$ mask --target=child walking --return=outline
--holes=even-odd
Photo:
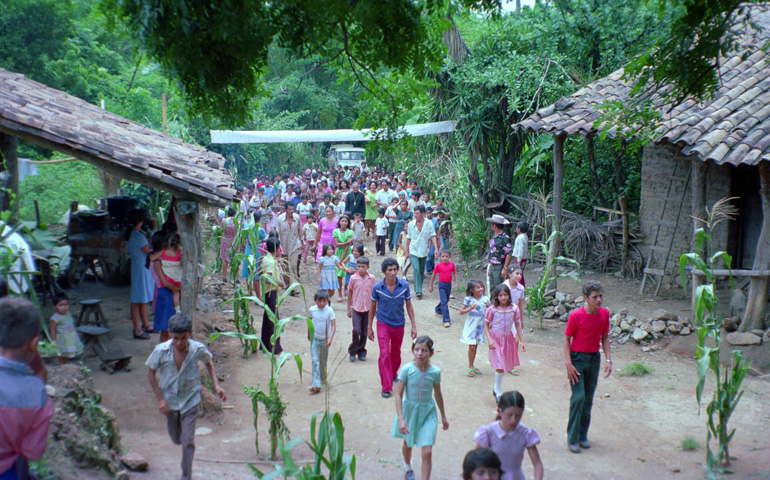
[[[60,293],[53,297],[53,303],[55,312],[50,319],[49,326],[50,338],[58,346],[58,360],[59,364],[65,364],[69,360],[81,354],[84,347],[75,328],[75,324],[69,309],[69,300],[66,295]]]
[[[525,294],[525,288],[521,281],[523,275],[523,271],[521,267],[515,265],[509,268],[509,277],[503,284],[509,288],[511,295],[511,303],[518,306],[520,312],[523,316],[523,301]]]
[[[490,363],[495,372],[495,379],[493,394],[497,402],[502,392],[502,380],[504,372],[513,370],[519,364],[516,337],[520,338],[522,351],[526,351],[523,340],[520,323],[520,313],[517,306],[511,303],[510,289],[502,284],[497,286],[492,294],[493,305],[487,308],[485,315],[484,331],[488,342]]]
[[[407,234],[406,231],[407,227],[405,223],[403,230],[398,234],[398,238],[396,254],[396,258],[404,280],[407,280],[407,274],[409,269],[411,265],[411,260],[406,256],[404,246],[406,239]]]
[[[451,324],[451,319],[449,313],[448,301],[451,295],[452,279],[457,283],[457,276],[455,264],[450,261],[451,254],[449,250],[440,250],[440,263],[434,267],[433,273],[431,277],[429,292],[432,293],[435,278],[438,276],[439,280],[438,284],[439,288],[440,300],[439,304],[434,309],[437,315],[442,316],[444,327],[449,328]]]
[[[405,480],[416,480],[411,462],[413,446],[421,447],[421,480],[429,480],[432,467],[432,447],[435,443],[437,428],[436,404],[440,412],[443,430],[449,429],[449,423],[445,414],[443,398],[440,386],[441,378],[440,369],[430,363],[434,352],[433,340],[427,336],[418,336],[412,344],[414,361],[403,366],[399,372],[395,388],[396,396],[395,402],[396,416],[391,432],[391,436],[404,439],[402,450],[405,472]],[[435,403],[431,396],[435,395]]]
[[[460,309],[460,314],[467,314],[466,320],[460,341],[468,345],[468,377],[474,377],[482,372],[474,366],[478,345],[485,343],[484,313],[489,304],[489,299],[485,294],[485,289],[484,282],[477,280],[472,280],[467,285],[466,292],[466,296]]]
[[[388,233],[389,223],[385,216],[385,209],[381,207],[378,210],[378,216],[375,221],[376,251],[380,256],[385,256],[386,252],[386,245]]]
[[[370,261],[366,256],[359,256],[356,262],[357,271],[351,276],[348,288],[347,316],[352,319],[352,341],[348,348],[350,362],[354,362],[357,356],[359,361],[365,361],[367,353],[366,347],[368,320],[373,286],[376,280],[374,276],[368,272]],[[362,244],[357,244],[353,249],[357,249]]]
[[[201,379],[198,366],[199,361],[204,364],[217,394],[225,402],[226,394],[219,385],[211,354],[204,344],[191,339],[192,333],[192,320],[186,315],[176,314],[169,321],[169,328],[171,339],[156,346],[146,361],[149,382],[157,398],[160,412],[166,416],[168,433],[173,443],[182,446],[182,458],[181,467],[183,480],[192,479],[192,469],[195,446],[194,441],[195,427],[200,399]],[[160,373],[160,382],[156,377],[156,373]]]
[[[319,228],[316,220],[315,209],[311,209],[311,213],[308,217],[307,222],[303,228],[303,232],[305,240],[302,253],[303,263],[307,265],[307,256],[309,250],[313,258],[315,258],[315,246],[316,236]]]
[[[502,394],[498,402],[497,417],[495,421],[478,429],[473,436],[478,448],[488,448],[497,454],[500,460],[503,473],[500,480],[524,480],[525,478],[522,467],[524,453],[526,449],[534,468],[534,480],[543,480],[544,469],[537,446],[540,442],[540,438],[535,430],[520,423],[525,407],[524,397],[517,391],[510,391]]]
[[[345,280],[346,292],[347,294],[347,290],[351,276],[356,272],[357,268],[357,259],[364,255],[365,248],[363,243],[357,243],[352,246],[352,253],[348,256],[347,261]]]
[[[310,337],[310,333],[308,330],[308,339],[311,343],[312,375],[312,384],[308,389],[311,394],[318,394],[321,390],[321,385],[326,383],[328,349],[332,342],[333,337],[336,331],[335,312],[329,305],[329,295],[326,289],[318,289],[314,296],[315,305],[308,310],[313,324],[314,332],[313,338]]]
[[[342,265],[339,258],[334,253],[334,246],[330,243],[325,243],[322,247],[322,255],[318,262],[319,288],[327,290],[329,292],[329,296],[332,297],[338,286],[337,275],[336,271],[337,267]]]

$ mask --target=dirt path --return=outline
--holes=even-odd
[[[613,376],[599,382],[590,434],[593,448],[578,455],[567,452],[565,438],[569,394],[561,348],[563,326],[553,323],[545,330],[527,331],[527,352],[521,354],[521,376],[505,375],[503,390],[517,389],[523,393],[528,405],[522,422],[538,431],[543,442],[539,447],[547,478],[616,479],[660,478],[703,479],[704,446],[694,452],[683,452],[679,444],[688,435],[705,442],[705,407],[700,418],[694,396],[694,358],[670,353],[692,351],[693,336],[673,340],[667,348],[645,354],[637,345],[612,346],[616,373],[629,361],[643,361],[655,368],[653,374],[640,378]],[[310,355],[304,327],[292,325],[282,340],[285,350],[301,352],[304,364],[301,382],[295,364],[287,363],[280,375],[280,393],[289,404],[287,422],[293,437],[309,438],[309,417],[328,403],[329,409],[341,412],[346,430],[345,445],[357,458],[357,479],[401,479],[400,442],[388,435],[395,415],[393,400],[380,398],[376,345],[369,345],[369,360],[350,364],[345,353],[352,329],[342,304],[331,302],[338,316],[338,332],[330,352],[330,389],[323,395],[309,396],[306,389],[310,380]],[[84,294],[105,299],[107,313],[115,326],[114,346],[134,353],[133,371],[108,375],[98,370],[93,360],[88,361],[105,404],[116,413],[125,448],[143,454],[150,462],[150,472],[131,476],[140,479],[166,479],[178,476],[180,450],[171,444],[146,379],[143,363],[155,343],[129,340],[127,290],[90,285]],[[495,405],[491,393],[493,381],[485,347],[480,348],[476,364],[488,374],[475,378],[466,377],[467,347],[459,341],[463,319],[453,310],[453,327],[445,330],[432,311],[439,294],[426,294],[423,300],[414,300],[419,334],[428,334],[435,340],[437,351],[432,361],[442,369],[442,384],[451,428],[447,432],[439,431],[435,447],[433,479],[458,479],[464,454],[473,447],[472,434],[480,425],[493,421]],[[211,427],[213,434],[196,437],[196,479],[253,479],[245,462],[256,460],[250,400],[242,393],[241,385],[266,385],[267,360],[259,355],[243,360],[237,340],[225,339],[212,344],[218,372],[224,375],[229,407],[220,417],[199,419],[198,427]],[[737,479],[767,479],[770,475],[770,384],[765,377],[747,377],[744,383],[745,393],[730,425],[737,429],[731,450]],[[605,306],[615,311],[625,307],[637,317],[648,316],[654,309],[663,308],[682,314],[688,303],[681,299],[650,302],[635,295],[638,284],[605,277]],[[261,454],[269,449],[266,417],[262,411],[259,418]],[[279,311],[281,316],[302,312],[301,300],[293,299]],[[295,448],[296,459],[311,460],[308,448]],[[302,276],[314,290],[315,277],[307,267]],[[213,313],[214,323],[227,323],[227,316]],[[576,284],[560,286],[560,290],[577,292]],[[405,361],[411,360],[406,341],[402,350]],[[531,464],[525,458],[525,473],[532,478]],[[372,268],[381,279],[378,257]],[[461,274],[461,285],[468,280]],[[419,473],[419,459],[414,464]]]

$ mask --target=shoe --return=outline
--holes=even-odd
[[[410,471],[406,471],[404,476],[405,480],[415,480],[415,475],[413,470],[408,470]]]
[[[467,376],[470,377],[475,377],[475,372],[473,368],[469,368],[467,372]]]
[[[450,328],[451,324],[451,322],[444,322],[444,328]]]
[[[381,397],[386,399],[391,397],[391,392],[382,392],[381,395]]]
[[[587,449],[591,448],[591,445],[589,441],[587,440],[583,440],[579,442],[579,444],[580,448]]]
[[[421,299],[423,295],[422,292],[417,292],[419,293],[416,293],[417,298],[420,299]]]
[[[360,361],[366,361],[366,355],[364,354],[359,354],[358,359]]]
[[[150,339],[150,335],[145,332],[142,332],[139,334],[134,333],[133,336],[134,339],[138,339],[145,340]]]
[[[443,317],[443,314],[438,312],[435,312],[436,317],[441,318]]]
[[[568,444],[568,448],[570,452],[577,454],[582,453],[578,444]]]
[[[494,390],[493,388],[493,396],[495,399],[495,401],[496,405],[499,401],[499,400],[498,396]]]
[[[355,362],[356,358],[356,356],[354,355],[350,355],[349,358],[350,362]]]

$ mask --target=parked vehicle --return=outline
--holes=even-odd
[[[362,163],[366,163],[365,149],[352,146],[348,144],[334,144],[329,148],[328,163],[329,167],[335,168],[344,167],[360,167]]]

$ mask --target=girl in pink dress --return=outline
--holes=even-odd
[[[237,233],[237,229],[235,224],[234,217],[236,212],[234,206],[229,206],[226,211],[226,216],[222,221],[223,234],[219,254],[219,256],[223,263],[222,271],[223,273],[223,280],[227,282],[227,276],[233,253],[233,244]]]
[[[326,243],[334,243],[333,234],[334,230],[338,227],[338,220],[335,216],[333,206],[329,206],[325,207],[325,217],[320,220],[316,241],[316,245],[322,245]],[[316,255],[316,262],[318,262],[323,254],[322,249],[319,248]]]
[[[522,351],[526,351],[523,340],[520,320],[521,316],[518,307],[511,303],[510,289],[501,283],[493,292],[492,297],[493,305],[486,309],[484,328],[488,343],[490,364],[495,371],[495,383],[493,391],[496,402],[502,393],[502,380],[504,372],[512,370],[519,365],[516,337],[518,336],[521,340]]]
[[[523,270],[518,266],[509,267],[509,277],[503,284],[507,286],[511,293],[511,303],[517,306],[523,317],[523,300],[525,296],[525,287],[520,282],[523,276]]]

